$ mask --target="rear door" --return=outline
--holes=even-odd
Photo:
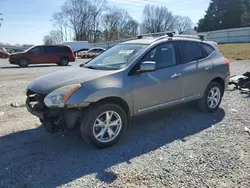
[[[60,60],[62,56],[63,58],[64,53],[63,52],[63,47],[59,46],[52,46],[51,51],[51,62],[56,63],[58,63]]]
[[[201,46],[203,50],[204,54],[204,58],[199,60],[198,67],[198,71],[204,76],[199,79],[203,82],[203,84],[202,91],[204,92],[207,86],[211,81],[212,79],[216,77],[216,75],[214,75],[214,71],[213,71],[215,68],[214,60],[216,55],[215,50],[211,45],[204,43],[200,43]]]
[[[51,46],[45,46],[43,47],[44,51],[44,63],[49,63],[53,62],[53,54],[52,50],[53,52],[53,47]]]
[[[58,63],[62,57],[68,57],[68,53],[65,51],[69,48],[68,47],[60,46],[47,46],[46,49],[46,61],[49,63]]]
[[[182,87],[182,98],[187,99],[195,99],[200,97],[203,93],[204,83],[203,84],[204,71],[199,70],[199,63],[204,57],[203,51],[201,46],[198,42],[190,41],[177,41],[177,46],[178,44],[180,62],[182,69],[182,77],[181,75],[180,80]]]

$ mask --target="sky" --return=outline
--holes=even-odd
[[[65,0],[0,0],[0,11],[3,15],[0,16],[0,18],[3,18],[2,26],[0,28],[0,42],[12,44],[12,45],[19,44],[33,44],[37,45],[42,43],[43,36],[49,33],[53,28],[53,24],[51,20],[52,14],[59,11]],[[131,16],[135,19],[140,22],[142,19],[142,13],[143,9],[146,4],[151,4],[155,5],[166,6],[174,15],[189,16],[193,22],[193,23],[197,23],[199,19],[203,17],[205,13],[205,11],[208,7],[210,0],[107,0],[109,6],[115,6],[127,10]]]

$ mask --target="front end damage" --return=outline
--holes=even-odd
[[[54,133],[59,131],[63,131],[63,132],[69,129],[71,130],[76,128],[80,125],[81,121],[81,116],[83,110],[85,110],[81,107],[74,107],[70,108],[65,106],[65,107],[60,108],[58,107],[54,107],[50,108],[45,105],[44,100],[46,96],[47,95],[37,93],[29,89],[28,89],[26,93],[27,96],[26,101],[26,106],[28,111],[35,116],[39,118],[42,124],[46,131],[50,133]]]

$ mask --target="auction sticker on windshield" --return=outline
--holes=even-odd
[[[134,50],[122,50],[118,53],[120,54],[124,54],[128,55],[132,53]]]

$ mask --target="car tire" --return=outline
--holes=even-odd
[[[69,62],[68,58],[64,57],[62,58],[61,58],[59,63],[57,63],[61,66],[68,66]]]
[[[29,63],[28,59],[20,59],[19,66],[22,67],[26,67],[30,64]]]
[[[8,56],[4,54],[3,56],[2,54],[2,58],[5,59],[8,57]]]
[[[204,112],[212,112],[216,111],[219,107],[223,96],[223,90],[221,85],[217,82],[211,82],[207,87],[203,97],[198,103],[199,109]]]
[[[125,113],[123,109],[118,105],[111,103],[100,103],[89,107],[88,109],[82,118],[81,122],[80,131],[83,138],[87,143],[92,145],[100,149],[109,147],[117,143],[121,136],[125,131],[127,127],[127,118]]]

